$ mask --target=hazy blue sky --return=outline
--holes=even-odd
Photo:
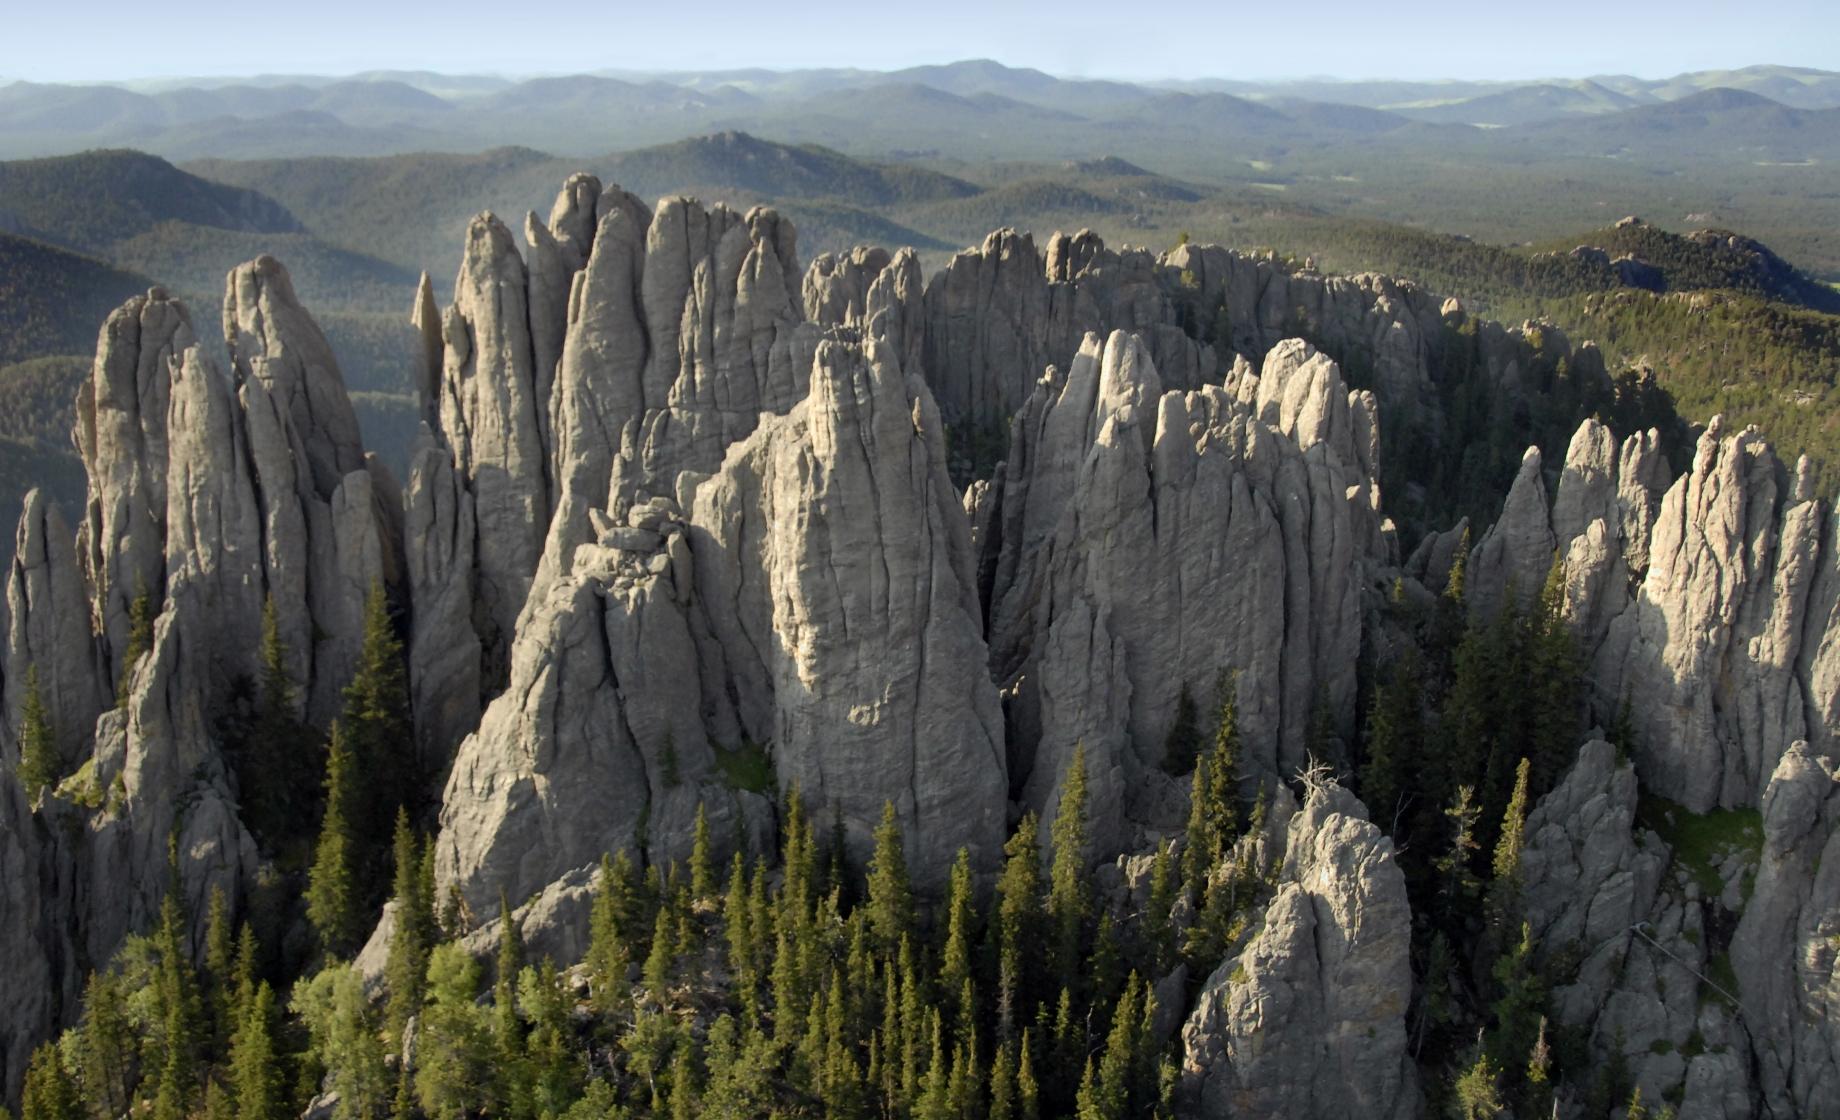
[[[306,0],[300,4],[259,0],[0,0],[0,79],[113,80],[155,76],[272,73],[346,73],[378,67],[517,74],[616,69],[845,66],[880,68],[979,57],[1071,75],[1149,78],[1314,76],[1512,78],[1619,72],[1649,76],[1766,62],[1840,69],[1840,1],[1822,0],[1547,0],[1543,3],[1387,4],[1364,0],[1159,0],[1134,4],[1107,0],[936,0],[918,3],[824,0],[605,0],[585,4],[472,0]]]

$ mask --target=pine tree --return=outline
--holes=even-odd
[[[1417,754],[1423,735],[1420,701],[1423,686],[1416,651],[1410,647],[1389,666],[1373,696],[1365,729],[1366,759],[1360,773],[1362,795],[1373,811],[1376,823],[1391,833],[1404,812],[1403,797],[1413,785],[1418,763]]]
[[[990,1078],[990,1106],[987,1120],[1016,1120],[1017,1100],[1017,1076],[1014,1044],[1007,1042],[998,1047],[993,1062]]]
[[[1650,1114],[1643,1102],[1641,1089],[1638,1085],[1632,1092],[1624,1115],[1626,1120],[1648,1120]]]
[[[151,650],[157,611],[150,591],[142,584],[129,605],[129,626],[122,656],[120,674],[117,684],[117,706],[125,708],[132,690],[132,678],[142,659]]]
[[[646,992],[654,1007],[668,1007],[670,984],[674,959],[674,931],[669,909],[661,907],[656,917],[650,949],[642,971],[642,979]]]
[[[1017,1120],[1040,1120],[1040,1092],[1032,1061],[1030,1031],[1025,1029],[1022,1035],[1017,1074]]]
[[[1163,762],[1163,769],[1171,775],[1186,774],[1195,766],[1203,744],[1197,707],[1186,680],[1180,686],[1175,717],[1165,739]]]
[[[1237,714],[1237,676],[1222,672],[1217,685],[1217,726],[1214,740],[1196,768],[1191,783],[1190,808],[1183,862],[1183,887],[1198,905],[1204,898],[1208,880],[1238,834],[1238,801],[1237,788],[1239,741]]]
[[[1130,1091],[1136,1070],[1140,1043],[1138,1038],[1141,986],[1137,976],[1132,974],[1113,1012],[1112,1025],[1091,1091],[1083,1102],[1079,1114],[1082,1120],[1121,1120],[1135,1113],[1131,1109]]]
[[[1459,787],[1449,808],[1445,810],[1452,836],[1451,845],[1447,852],[1435,862],[1439,877],[1439,894],[1445,917],[1457,924],[1461,924],[1476,893],[1478,883],[1471,863],[1479,846],[1473,835],[1480,810],[1474,800],[1472,787],[1466,786]]]
[[[1523,756],[1517,768],[1514,787],[1503,820],[1492,861],[1493,878],[1489,890],[1491,917],[1498,922],[1513,921],[1519,910],[1521,852],[1524,844],[1531,772],[1531,761]]]
[[[602,855],[600,875],[593,898],[590,916],[590,943],[586,959],[590,981],[590,990],[595,1007],[604,1017],[623,1012],[629,1004],[630,994],[626,980],[631,951],[626,941],[637,921],[633,911],[630,863],[623,849],[617,860]]]
[[[1171,915],[1176,900],[1177,890],[1170,843],[1159,844],[1151,869],[1147,907],[1142,927],[1146,958],[1154,975],[1163,975],[1170,965],[1173,953]]]
[[[493,989],[494,1039],[498,1052],[499,1074],[502,1083],[516,1083],[516,1072],[523,1050],[523,1032],[517,1009],[516,992],[517,977],[524,965],[524,950],[522,928],[511,908],[507,896],[500,891],[500,935]],[[503,1094],[509,1099],[513,1094]]]
[[[1498,995],[1492,1007],[1496,1027],[1488,1039],[1488,1050],[1497,1068],[1512,1073],[1527,1060],[1543,1037],[1547,994],[1544,978],[1533,959],[1535,946],[1530,924],[1522,923],[1516,943],[1495,962],[1492,973]]]
[[[914,1108],[914,1120],[954,1120],[948,1095],[950,1070],[944,1046],[942,1026],[936,1010],[928,1017],[931,1037],[931,1050],[922,1092]]]
[[[1095,1064],[1089,1055],[1085,1062],[1075,1099],[1074,1115],[1079,1120],[1114,1120],[1113,1114],[1106,1112],[1106,1102],[1101,1100]]]
[[[1028,966],[1037,954],[1040,923],[1040,858],[1036,818],[1026,813],[1005,847],[1006,863],[998,884],[998,910],[995,930],[998,964],[1001,1037],[1009,1038],[1016,1013],[1029,1014],[1029,1006],[1017,1006],[1032,995],[1033,978]]]
[[[213,1044],[220,1049],[228,1043],[241,1021],[241,1010],[233,1008],[235,952],[226,896],[220,886],[213,888],[208,911],[205,947],[205,992],[212,1022]]]
[[[874,847],[868,873],[868,921],[878,956],[885,960],[893,960],[903,936],[910,932],[914,919],[913,902],[903,848],[903,839],[892,800],[886,801],[880,823],[874,833]]]
[[[975,1013],[972,972],[972,928],[977,914],[969,849],[960,847],[951,872],[946,904],[946,941],[942,950],[939,980],[941,992],[952,1002],[952,1028],[955,1038],[966,1039],[973,1025]]]
[[[580,1095],[581,1088],[576,1073],[576,1057],[569,1047],[574,1038],[571,1017],[573,1002],[563,976],[547,957],[538,968],[525,967],[519,974],[518,999],[530,1022],[525,1057],[529,1090],[528,1112],[535,1116],[562,1116]]]
[[[331,729],[325,786],[326,809],[305,896],[308,917],[328,954],[345,957],[356,948],[362,935],[358,858],[361,844],[354,821],[363,801],[358,763],[349,747],[342,723],[335,722]]]
[[[1556,552],[1531,623],[1530,639],[1533,686],[1528,699],[1533,709],[1525,752],[1532,762],[1532,787],[1537,793],[1551,788],[1570,764],[1578,746],[1582,707],[1582,681],[1581,656],[1577,640],[1566,617],[1564,557]]]
[[[154,982],[155,1005],[161,1027],[155,1105],[156,1120],[174,1120],[185,1115],[198,1088],[198,1065],[205,1040],[197,983],[191,964],[184,919],[178,904],[176,843],[169,846],[170,871],[174,879],[162,901],[156,936],[156,948],[159,966]]]
[[[41,791],[56,786],[61,777],[62,763],[48,709],[43,699],[36,664],[28,667],[25,680],[25,698],[22,706],[19,736],[21,751],[17,772],[28,801],[36,801]]]
[[[361,978],[350,968],[334,965],[295,985],[289,1005],[309,1031],[313,1064],[325,1071],[325,1087],[338,1095],[337,1120],[375,1120],[386,1111],[395,1085],[385,1066],[383,1049]],[[418,1068],[435,1054],[434,1050],[422,1051],[418,1042]],[[317,1092],[318,1085],[310,1082],[307,1093]]]
[[[240,1022],[254,996],[257,982],[256,976],[258,965],[259,947],[253,929],[247,921],[239,929],[230,985],[231,997],[232,1023]]]
[[[259,983],[231,1041],[229,1064],[238,1120],[281,1120],[286,1111],[282,1077],[274,1034],[274,996],[269,984]]]
[[[1238,833],[1238,787],[1240,740],[1237,712],[1238,677],[1236,672],[1220,674],[1217,684],[1216,732],[1211,747],[1211,763],[1207,793],[1213,818],[1223,849]]]
[[[315,799],[309,791],[315,787],[321,752],[313,734],[299,722],[297,691],[288,667],[289,652],[282,637],[273,595],[265,599],[259,653],[260,666],[254,723],[230,752],[253,832],[268,847],[292,843],[294,826]]]
[[[1053,853],[1046,910],[1050,933],[1050,968],[1057,981],[1068,986],[1077,982],[1083,954],[1083,940],[1089,907],[1086,877],[1087,820],[1087,781],[1084,745],[1077,745],[1062,781],[1052,831]]]
[[[1092,1006],[1099,1007],[1109,1006],[1118,998],[1120,986],[1125,981],[1125,964],[1123,952],[1113,918],[1109,910],[1102,910],[1092,938],[1092,948],[1085,970],[1088,997]]]
[[[218,1078],[207,1078],[204,1091],[202,1107],[194,1114],[201,1120],[238,1120],[230,1093]]]
[[[385,983],[388,994],[385,1010],[385,1028],[393,1038],[398,1038],[407,1022],[421,1007],[428,955],[436,939],[432,902],[423,878],[423,859],[405,809],[398,810],[393,846],[395,916],[385,966]]]
[[[64,1066],[56,1044],[47,1042],[33,1051],[25,1076],[21,1099],[21,1120],[86,1120],[76,1082]]]
[[[796,786],[788,794],[787,813],[782,852],[783,881],[780,896],[780,909],[786,921],[802,924],[809,919],[817,889],[816,849],[800,792]]]
[[[1506,1112],[1497,1083],[1498,1074],[1486,1053],[1479,1053],[1475,1061],[1458,1079],[1455,1086],[1455,1101],[1456,1113],[1460,1120],[1492,1120]]]
[[[690,867],[691,874],[690,891],[693,898],[700,901],[713,898],[715,891],[715,874],[709,825],[704,805],[699,801],[695,820]]]
[[[428,1005],[421,1018],[417,1037],[416,1096],[429,1120],[459,1120],[479,1110],[491,1111],[491,1060],[493,1052],[491,1034],[476,1003],[479,983],[479,966],[461,945],[448,943],[434,948],[427,977]]]
[[[688,1046],[682,1046],[677,1049],[670,1072],[669,1114],[672,1120],[694,1120],[698,1113],[698,1103],[692,1058]]]
[[[125,1007],[125,996],[118,978],[110,972],[92,972],[86,982],[83,998],[83,1012],[78,1031],[76,1064],[84,1098],[104,1117],[122,1116],[128,1109],[131,1087],[128,1080],[133,1064],[133,1031]]]
[[[344,692],[340,721],[352,762],[364,777],[346,811],[354,845],[353,858],[355,867],[381,872],[397,809],[411,802],[414,785],[414,750],[407,682],[402,650],[390,617],[387,598],[380,584],[373,585],[366,599],[363,639],[353,677]],[[359,884],[358,901],[366,909],[382,902],[382,891]]]

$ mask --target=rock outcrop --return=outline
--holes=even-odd
[[[1159,1037],[1182,1036],[1181,1106],[1192,1114],[1413,1117],[1423,1108],[1405,1034],[1413,918],[1391,841],[1314,762],[1351,767],[1359,729],[1357,665],[1385,661],[1412,611],[1447,586],[1469,524],[1427,533],[1405,562],[1379,496],[1387,448],[1450,449],[1441,411],[1457,378],[1492,411],[1541,394],[1559,356],[1587,390],[1602,358],[1544,326],[1483,324],[1411,285],[1186,244],[1162,256],[1077,235],[997,232],[926,281],[914,252],[858,249],[798,267],[793,226],[773,211],[640,199],[578,174],[518,242],[491,214],[473,220],[451,307],[441,313],[425,275],[412,311],[424,424],[404,489],[366,452],[331,346],[271,257],[232,271],[223,302],[227,373],[196,344],[185,308],[157,289],[111,315],[78,402],[75,438],[90,484],[76,532],[41,495],[28,495],[4,595],[0,746],[0,1100],[15,1093],[29,1048],[74,1014],[81,975],[150,923],[171,881],[198,922],[217,888],[236,905],[263,871],[225,747],[225,709],[259,673],[264,611],[272,609],[305,721],[325,726],[360,650],[367,597],[380,588],[404,629],[419,762],[445,782],[434,858],[440,892],[457,891],[475,952],[493,944],[500,892],[518,908],[533,947],[579,958],[599,859],[621,849],[656,867],[688,856],[699,806],[718,849],[769,850],[791,790],[861,864],[884,806],[892,803],[921,892],[937,892],[961,847],[981,875],[996,867],[1011,816],[1056,813],[1067,763],[1085,749],[1093,852],[1107,858],[1096,895],[1121,922],[1147,897],[1153,845],[1182,830],[1187,788],[1161,765],[1178,714],[1234,690],[1243,792],[1271,787],[1264,827],[1228,857],[1261,870],[1249,923],[1187,1009],[1184,970],[1157,978]],[[1756,434],[1713,421],[1677,480],[1654,430],[1623,439],[1587,420],[1565,448],[1530,449],[1465,564],[1469,608],[1476,619],[1537,594],[1555,563],[1601,725],[1622,718],[1633,760],[1594,740],[1529,815],[1519,882],[1557,1024],[1686,1118],[1811,1113],[1840,1093],[1836,954],[1840,925],[1840,521]],[[11,770],[28,677],[50,711],[66,779],[28,806]],[[949,478],[946,421],[981,452],[1007,430],[1007,459],[960,492]],[[359,965],[375,981],[390,942],[388,911]],[[1406,479],[1388,509],[1434,509],[1424,481]]]
[[[1588,1031],[1593,1062],[1621,1061],[1646,1099],[1676,1101],[1682,1118],[1760,1115],[1754,1076],[1758,1055],[1769,1055],[1779,1046],[1737,1002],[1737,995],[1712,962],[1728,951],[1733,962],[1741,959],[1743,932],[1731,933],[1756,858],[1739,843],[1693,854],[1692,859],[1719,861],[1695,865],[1637,822],[1638,788],[1635,769],[1602,740],[1586,743],[1568,774],[1529,814],[1521,866],[1523,907],[1553,987],[1550,1007],[1557,1025]]]
[[[961,845],[984,867],[997,860],[1005,828],[1002,723],[985,659],[965,521],[945,472],[942,428],[922,382],[902,374],[889,346],[826,341],[816,352],[807,400],[730,449],[719,471],[696,487],[687,513],[661,497],[631,507],[622,524],[597,514],[598,542],[578,547],[569,572],[533,607],[513,654],[511,682],[461,749],[444,801],[436,874],[479,910],[504,890],[516,904],[611,850],[629,846],[658,862],[686,856],[696,804],[703,803],[720,837],[742,829],[757,844],[770,834],[771,802],[746,788],[737,768],[769,759],[782,790],[798,789],[816,814],[839,821],[852,854],[863,859],[884,802],[894,802],[921,881],[938,880]]]
[[[75,768],[87,754],[95,720],[108,702],[106,675],[91,628],[88,590],[75,551],[73,534],[58,508],[36,488],[26,495],[6,585],[4,662],[0,664],[0,688],[5,698],[0,710],[9,734],[21,727],[30,684],[34,679],[49,716],[65,771]]]
[[[824,253],[813,261],[802,284],[805,315],[820,326],[849,328],[873,334],[894,346],[903,370],[924,375],[926,317],[924,276],[916,253],[909,247],[890,255],[883,249],[859,247],[843,258]]]
[[[39,891],[39,863],[32,816],[12,772],[13,753],[0,749],[5,766],[0,766],[0,959],[4,964],[6,998],[0,1001],[0,1100],[16,1100],[20,1093],[29,1056],[54,1025],[54,979],[46,954],[47,934],[52,932],[41,925],[45,907]],[[11,734],[0,734],[1,743]]]
[[[1001,428],[1029,397],[1035,381],[1050,364],[1066,369],[1088,333],[1138,332],[1170,388],[1195,388],[1220,376],[1214,349],[1195,342],[1177,324],[1178,311],[1167,293],[1167,279],[1155,256],[1145,250],[1112,251],[1093,233],[1055,234],[1043,255],[1029,234],[1006,228],[990,234],[978,249],[960,252],[926,285],[923,365],[947,420]]]
[[[111,686],[121,672],[120,653],[126,646],[132,606],[139,596],[157,594],[164,583],[167,431],[170,366],[176,357],[196,342],[188,312],[159,287],[112,312],[101,330],[92,375],[78,391],[74,439],[88,478],[88,497],[77,548],[90,586],[93,614],[111,659],[108,665]]]
[[[40,500],[29,500],[8,585],[7,704],[20,704],[27,664],[35,667],[71,776],[44,801],[41,919],[65,940],[48,958],[63,1016],[72,1013],[81,969],[108,960],[127,935],[148,927],[170,882],[177,882],[195,922],[202,923],[216,888],[235,903],[255,878],[256,848],[239,819],[236,784],[220,746],[221,720],[233,696],[259,676],[264,610],[272,605],[305,716],[323,725],[335,710],[361,644],[365,597],[398,584],[402,500],[387,472],[364,455],[335,360],[279,263],[264,257],[232,272],[226,285],[226,337],[237,374],[229,377],[192,341],[185,308],[158,293],[133,300],[112,316],[102,335],[95,372],[80,396],[77,441],[92,472],[88,514],[73,554],[62,520]]]
[[[1470,558],[1466,583],[1473,612],[1486,618],[1513,586],[1530,603],[1555,553],[1560,559],[1566,613],[1583,650],[1596,719],[1605,727],[1623,718],[1632,729],[1644,785],[1694,811],[1757,806],[1774,768],[1791,743],[1809,738],[1820,752],[1832,748],[1831,715],[1840,710],[1840,635],[1834,634],[1840,562],[1829,505],[1812,495],[1805,464],[1791,476],[1756,429],[1730,434],[1716,417],[1701,436],[1691,469],[1670,483],[1656,431],[1630,435],[1618,450],[1610,433],[1595,421],[1584,421],[1571,442],[1549,510],[1538,450],[1530,448],[1499,520],[1479,541]],[[1430,558],[1413,557],[1426,579],[1434,580]]]
[[[1191,1115],[1317,1118],[1417,1116],[1421,1109],[1415,1069],[1408,1052],[1405,1014],[1411,997],[1410,909],[1391,840],[1370,822],[1357,798],[1331,783],[1310,789],[1302,809],[1289,820],[1279,885],[1243,946],[1211,973],[1182,1031],[1182,1076],[1178,1100]]]
[[[1763,848],[1755,884],[1731,944],[1731,963],[1742,993],[1744,1022],[1759,1040],[1756,1076],[1769,1114],[1813,1116],[1840,1098],[1840,779],[1833,761],[1816,757],[1806,743],[1797,743],[1780,758],[1762,801]]]
[[[528,273],[510,232],[490,213],[476,216],[470,224],[453,303],[442,319],[445,353],[438,408],[440,433],[472,498],[477,529],[474,546],[474,616],[485,661],[482,673],[488,683],[505,677],[505,659],[540,556],[550,508],[548,454],[542,442],[539,414],[547,414],[547,402],[539,399],[529,311]]]
[[[1235,681],[1248,775],[1288,776],[1305,765],[1308,730],[1322,712],[1339,735],[1352,729],[1356,662],[1361,648],[1361,597],[1385,543],[1377,506],[1371,396],[1347,391],[1333,363],[1299,342],[1273,349],[1262,375],[1189,393],[1165,392],[1142,340],[1119,331],[1103,342],[1090,335],[1068,371],[1045,376],[1012,427],[1010,460],[988,489],[993,511],[981,532],[993,674],[1011,698],[1012,777],[1024,802],[1047,812],[1075,745],[1084,743],[1095,805],[1108,807],[1094,823],[1100,844],[1124,846],[1126,818],[1170,824],[1158,802],[1171,796],[1157,765],[1182,693],[1210,705],[1223,673]]]

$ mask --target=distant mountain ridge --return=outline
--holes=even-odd
[[[651,73],[612,71],[520,79],[404,71],[335,77],[296,75],[87,85],[20,82],[0,86],[0,157],[60,154],[82,147],[131,146],[173,157],[392,153],[416,150],[482,150],[513,143],[570,153],[643,146],[730,127],[837,145],[837,130],[858,129],[867,139],[942,128],[1017,130],[1045,120],[1085,125],[1183,112],[1194,97],[1222,112],[1236,101],[1228,126],[1288,125],[1301,143],[1317,132],[1392,131],[1408,121],[1500,127],[1598,118],[1681,101],[1715,89],[1739,90],[1805,111],[1840,108],[1840,73],[1772,66],[1684,74],[1658,81],[1625,76],[1509,82],[1252,82],[1206,79],[1144,83],[1067,78],[981,59],[887,71],[831,69]],[[1209,139],[1242,135],[1227,126]],[[275,126],[265,132],[249,127],[258,120]]]

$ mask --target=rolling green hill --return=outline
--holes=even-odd
[[[0,163],[0,228],[91,253],[106,254],[111,247],[167,223],[177,222],[209,229],[273,234],[301,232],[301,224],[283,207],[259,193],[193,176],[158,158],[135,151],[107,150],[68,156]]]
[[[109,312],[132,295],[146,290],[153,282],[143,275],[111,266],[93,258],[27,238],[0,234],[0,365],[44,355],[88,353],[94,349],[98,329]]]

